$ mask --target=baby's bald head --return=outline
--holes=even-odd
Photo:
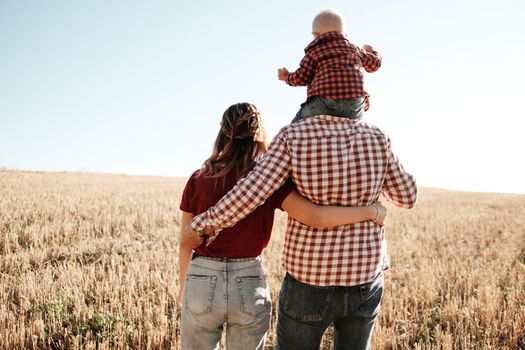
[[[315,37],[332,31],[344,33],[344,21],[342,15],[338,12],[332,9],[328,9],[320,12],[314,19],[312,25],[312,31]]]

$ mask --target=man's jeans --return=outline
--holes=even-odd
[[[359,349],[370,349],[370,341],[373,328],[380,306],[383,290],[384,277],[382,272],[371,282],[361,285],[349,287],[336,286],[332,287],[319,287],[300,282],[287,273],[281,287],[279,302],[277,329],[277,350],[299,350],[318,349],[323,335],[326,329],[330,324],[334,324],[334,350]]]
[[[336,100],[320,96],[316,96],[301,105],[301,107],[292,121],[294,123],[306,118],[318,115],[329,115],[354,119],[358,119],[362,117],[364,113],[364,108],[365,98],[349,99],[342,99]]]
[[[223,261],[202,257],[197,257],[192,260],[186,280],[181,319],[181,341],[183,350],[218,349],[218,344],[221,338],[224,323],[226,322],[226,349],[231,350],[237,349],[241,350],[263,349],[265,340],[270,323],[272,306],[264,273],[260,258],[254,258],[248,261],[235,261],[243,259],[233,259],[233,261]]]

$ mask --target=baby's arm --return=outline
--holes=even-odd
[[[288,85],[293,86],[306,86],[310,84],[314,76],[315,71],[314,68],[314,64],[311,58],[307,55],[302,59],[300,63],[300,67],[294,72],[289,72],[285,67],[278,69],[278,76],[279,80],[285,81]]]
[[[358,48],[361,55],[361,59],[363,66],[367,72],[371,73],[377,71],[380,67],[382,62],[382,58],[376,50],[374,50],[372,46],[368,45],[363,45],[362,48]]]

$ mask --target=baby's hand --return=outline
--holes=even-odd
[[[284,67],[278,69],[278,79],[284,81],[286,80],[286,76],[288,75],[289,71]]]
[[[364,45],[363,44],[362,49],[368,52],[373,51],[373,47],[369,45]]]

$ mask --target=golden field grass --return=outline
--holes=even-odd
[[[185,179],[179,178],[63,173],[0,171],[0,349],[128,349],[178,349],[178,315],[175,305],[177,290],[177,262],[180,215],[178,208]],[[417,208],[409,211],[390,207],[386,227],[392,266],[386,273],[385,292],[382,307],[373,338],[373,349],[525,349],[525,195],[466,193],[422,188]],[[285,214],[278,213],[271,243],[263,256],[275,306],[283,270],[279,261],[285,225]],[[270,350],[276,338],[272,328],[267,345]],[[330,336],[325,336],[322,349],[331,349]]]

